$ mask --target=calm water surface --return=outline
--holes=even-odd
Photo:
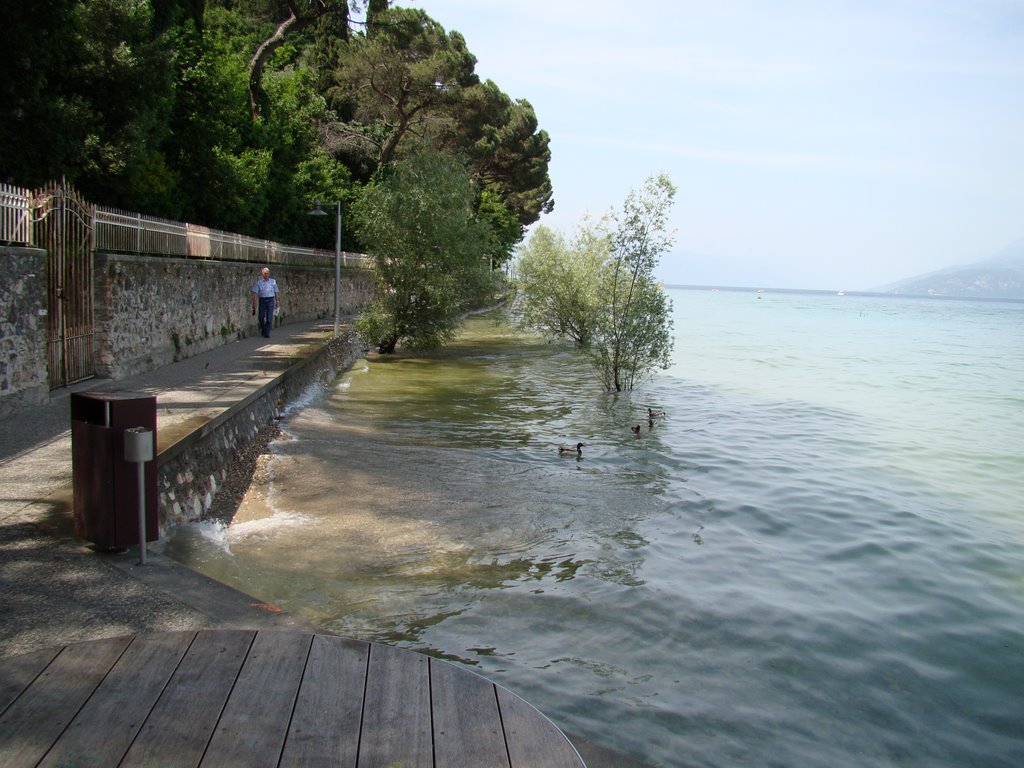
[[[677,339],[674,366],[629,396],[608,396],[573,351],[518,334],[492,317],[474,317],[457,343],[437,355],[363,361],[283,421],[286,437],[275,443],[269,486],[250,493],[232,525],[185,525],[170,535],[165,551],[189,565],[340,633],[420,649],[470,666],[529,699],[568,731],[663,766],[1021,766],[1024,753],[1024,304],[673,289]],[[586,443],[582,459],[557,457],[558,443]],[[645,418],[648,404],[668,413],[650,429]]]

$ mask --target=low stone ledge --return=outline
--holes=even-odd
[[[367,351],[367,346],[347,328],[342,334],[326,343],[318,352],[292,366],[255,393],[172,445],[158,456],[158,514],[161,533],[175,525],[204,519],[227,476],[228,466],[241,449],[256,437],[260,430],[272,424],[286,406],[314,386],[326,388],[338,373],[347,368]]]

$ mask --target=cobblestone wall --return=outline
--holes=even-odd
[[[158,456],[158,509],[161,536],[168,527],[204,518],[227,475],[227,470],[234,456],[264,428],[280,416],[283,408],[313,387],[327,388],[339,372],[345,369],[366,352],[366,346],[348,330],[327,344],[316,354],[285,372],[250,403],[231,413],[210,433],[186,438]]]
[[[48,329],[46,312],[47,256],[44,250],[30,248],[0,247],[0,359],[0,416],[10,414],[27,405],[38,405],[47,402],[49,388],[47,370]]]
[[[223,344],[258,333],[256,318],[252,316],[250,290],[261,265],[140,256],[95,254],[94,267],[96,373],[98,377],[120,379],[207,351]],[[334,317],[334,268],[272,267],[272,275],[278,281],[281,297],[278,324]],[[344,314],[357,314],[372,295],[373,286],[368,271],[351,268],[342,270],[341,307]]]

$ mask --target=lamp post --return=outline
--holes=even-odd
[[[337,336],[339,332],[340,314],[340,280],[342,216],[341,201],[338,200],[336,206],[336,228],[335,251],[335,283],[334,306],[334,335]],[[309,211],[309,215],[323,216],[328,215],[321,207],[320,201],[317,199],[314,210]]]

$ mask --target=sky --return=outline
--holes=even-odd
[[[983,259],[1024,235],[1024,0],[551,0],[399,0],[398,5],[421,8],[448,30],[462,32],[482,79],[491,79],[510,97],[530,102],[550,140],[555,209],[538,222],[571,236],[584,219],[616,209],[651,176],[666,172],[678,189],[671,217],[674,245],[662,258],[657,275],[669,284],[868,290],[927,272]]]

